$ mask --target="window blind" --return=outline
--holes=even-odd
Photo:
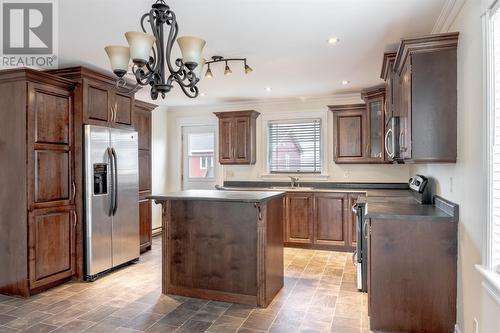
[[[500,15],[497,13],[492,19],[492,23],[493,67],[493,73],[494,114],[492,118],[493,123],[489,126],[492,126],[493,143],[491,153],[492,155],[490,159],[491,163],[491,178],[492,184],[491,189],[492,191],[491,196],[492,200],[491,205],[492,212],[491,213],[492,220],[491,233],[491,242],[492,248],[491,259],[493,270],[500,274]]]
[[[321,119],[313,119],[309,120],[277,121],[268,123],[268,137],[269,169],[269,173],[321,173]]]

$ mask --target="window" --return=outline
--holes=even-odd
[[[189,178],[214,178],[213,158],[214,156],[214,133],[188,133],[188,148]]]
[[[489,235],[489,253],[488,264],[493,272],[500,274],[500,13],[498,10],[490,17],[490,34],[489,38],[490,50],[489,68],[488,73],[490,77],[489,82],[490,101],[489,104],[489,139],[490,143],[489,160],[489,214],[490,218]]]
[[[268,124],[268,164],[270,173],[321,173],[321,119],[301,119],[303,120],[283,121],[270,121]]]
[[[213,161],[212,157],[201,157],[200,160],[200,169],[205,170],[210,166],[211,167],[213,167]]]

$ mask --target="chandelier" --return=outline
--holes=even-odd
[[[118,77],[117,86],[125,87],[126,83],[123,76],[128,73],[130,60],[133,60],[131,70],[137,82],[136,86],[151,86],[150,96],[154,101],[161,95],[162,99],[173,88],[174,82],[178,84],[187,97],[196,98],[199,92],[197,85],[199,81],[204,61],[202,57],[202,51],[206,43],[205,40],[196,37],[186,36],[177,38],[179,28],[175,14],[163,0],[157,0],[150,11],[142,16],[140,21],[142,32],[133,31],[124,33],[129,46],[106,46],[105,50],[109,58],[113,72]],[[175,60],[173,65],[171,61],[171,51],[176,40],[181,50],[182,57]],[[151,33],[147,32],[145,25],[150,25]],[[167,36],[164,30],[167,25],[170,29]]]

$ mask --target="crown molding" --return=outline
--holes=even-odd
[[[208,104],[195,105],[191,105],[169,106],[168,111],[174,111],[214,108],[215,107],[228,109],[229,108],[239,109],[244,108],[251,108],[273,106],[291,104],[323,103],[325,106],[337,104],[352,104],[361,103],[362,101],[360,92],[355,93],[350,93],[327,95],[318,96],[303,98],[294,97],[290,98],[260,99],[236,102],[216,102]]]
[[[437,20],[436,21],[432,31],[433,34],[439,33],[448,32],[450,28],[466,1],[467,0],[446,0],[446,1]]]

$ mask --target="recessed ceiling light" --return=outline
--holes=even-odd
[[[350,81],[344,80],[340,83],[342,83],[342,85],[347,85],[351,82]]]
[[[339,42],[339,38],[333,37],[331,38],[330,38],[327,40],[328,44],[335,44]]]
[[[266,87],[265,90],[269,92],[272,91],[272,87]]]

